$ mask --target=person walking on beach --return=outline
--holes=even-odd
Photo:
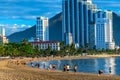
[[[37,68],[41,67],[40,66],[39,62],[38,64],[37,62]]]
[[[34,65],[31,61],[31,66],[34,67]]]
[[[56,64],[53,65],[53,70],[56,70]]]
[[[98,70],[98,74],[100,75],[104,72],[102,70]]]
[[[111,74],[111,67],[109,67],[109,74]]]
[[[43,66],[44,70],[46,66],[44,62]]]
[[[74,72],[78,71],[77,70],[77,66],[75,64],[74,66]]]

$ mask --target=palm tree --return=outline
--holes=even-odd
[[[75,55],[77,51],[76,47],[75,49],[75,44],[71,44],[70,47],[70,53],[71,55]]]
[[[86,54],[88,51],[89,44],[87,43],[86,42],[85,49]]]
[[[60,43],[60,50],[64,50],[65,46],[65,42],[63,41],[61,42]]]
[[[50,46],[48,46],[48,48],[44,50],[45,54],[44,52],[44,56],[50,56],[50,54],[52,50]]]
[[[25,45],[29,43],[28,42],[26,39],[24,39],[20,42]]]
[[[5,49],[3,45],[0,45],[0,56],[4,56],[5,54]]]

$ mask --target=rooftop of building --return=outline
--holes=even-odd
[[[31,42],[29,43],[35,44],[39,44],[50,43],[60,43],[57,41],[34,41],[36,42]]]

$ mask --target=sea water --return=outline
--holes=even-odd
[[[40,68],[43,69],[43,68],[48,69],[50,64],[56,64],[56,69],[59,70],[63,70],[63,66],[65,65],[69,65],[70,67],[70,71],[74,71],[73,70],[74,65],[77,65],[77,72],[90,73],[98,74],[98,70],[102,70],[104,74],[105,74],[120,75],[120,57],[112,57],[108,58],[93,58],[81,59],[77,59],[63,60],[55,60],[44,62],[33,62],[34,65],[36,64],[40,64]],[[31,64],[29,63],[26,65],[31,66]],[[35,67],[37,66],[35,66],[33,66]]]

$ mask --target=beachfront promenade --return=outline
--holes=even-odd
[[[46,70],[38,68],[34,68],[26,66],[24,63],[24,62],[35,61],[41,61],[52,60],[53,58],[24,58],[20,59],[21,58],[14,58],[16,59],[12,59],[2,60],[0,62],[0,80],[120,80],[120,76],[104,75],[97,76],[99,75],[97,74],[88,74],[82,73],[66,72],[54,70]],[[62,58],[57,57],[59,58],[55,58],[53,59],[68,59],[68,57]],[[70,57],[73,58],[80,58],[78,57]],[[81,57],[84,58],[86,57]]]

